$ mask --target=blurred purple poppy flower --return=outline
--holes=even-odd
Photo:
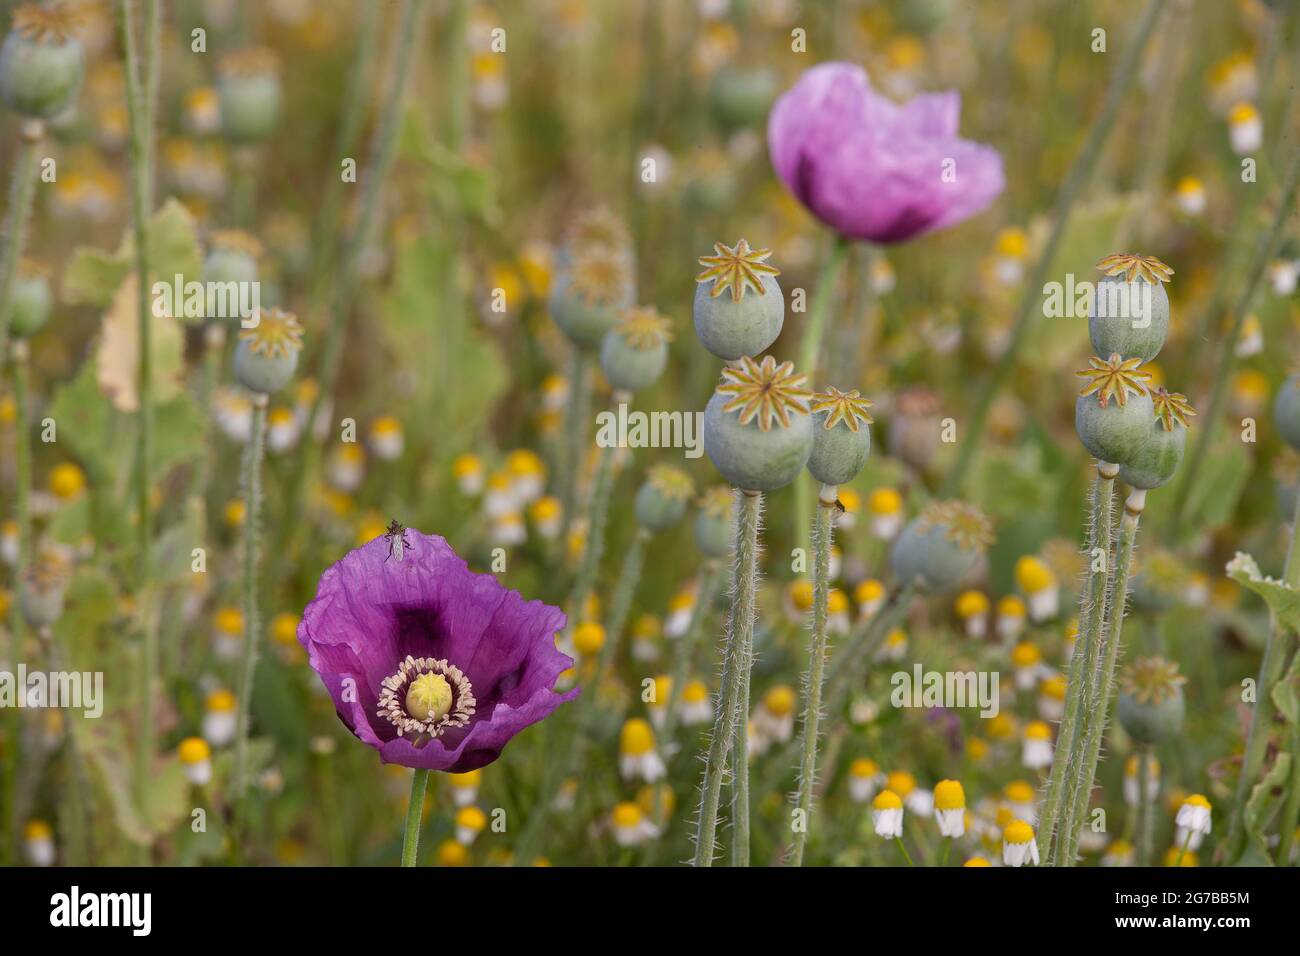
[[[985,209],[1005,186],[1001,156],[993,147],[957,138],[961,96],[955,92],[919,95],[900,107],[872,90],[865,71],[850,63],[834,62],[811,67],[774,105],[768,121],[770,159],[779,178],[813,214],[845,237],[881,243],[899,242],[961,222]]]
[[[465,772],[493,762],[514,735],[546,717],[578,692],[561,695],[553,690],[557,678],[573,661],[555,648],[554,637],[567,620],[558,608],[524,598],[499,584],[494,575],[474,573],[442,538],[408,530],[399,560],[383,536],[351,552],[322,574],[315,599],[305,608],[297,636],[333,700],[338,715],[356,737],[377,749],[383,761],[414,768]]]

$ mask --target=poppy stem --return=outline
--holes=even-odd
[[[1053,840],[1058,828],[1068,775],[1077,769],[1081,751],[1081,735],[1076,728],[1084,698],[1088,696],[1098,654],[1098,635],[1103,615],[1110,560],[1110,544],[1113,522],[1112,509],[1117,468],[1113,463],[1098,462],[1089,510],[1087,572],[1080,598],[1079,629],[1071,657],[1064,714],[1060,723],[1055,752],[1036,836],[1041,857],[1049,866],[1053,858]]]
[[[1131,98],[1134,80],[1144,50],[1153,34],[1166,0],[1149,0],[1135,33],[1112,77],[1101,112],[1091,126],[1086,140],[1071,166],[1053,209],[1053,225],[1031,275],[1027,278],[1007,344],[991,374],[985,381],[973,403],[965,440],[959,443],[957,458],[941,486],[940,497],[953,496],[958,492],[981,441],[993,399],[1009,377],[1018,359],[1034,309],[1041,303],[1043,287],[1075,205],[1091,176],[1124,102]]]
[[[1287,170],[1277,208],[1269,231],[1258,239],[1253,260],[1232,312],[1233,320],[1229,333],[1221,338],[1208,407],[1201,420],[1205,423],[1194,438],[1187,460],[1183,465],[1176,489],[1168,530],[1169,537],[1176,537],[1181,529],[1182,522],[1187,516],[1193,482],[1197,479],[1222,408],[1227,383],[1231,379],[1237,356],[1237,345],[1241,331],[1262,278],[1280,243],[1286,227],[1294,211],[1293,205],[1300,182],[1300,148],[1293,144],[1293,158]]]
[[[1237,785],[1233,811],[1223,861],[1225,865],[1235,865],[1246,848],[1244,821],[1245,807],[1252,789],[1256,785],[1267,750],[1269,736],[1277,712],[1273,699],[1273,689],[1283,675],[1289,651],[1296,641],[1275,618],[1267,638],[1256,685],[1257,698],[1252,708],[1251,722]],[[1283,572],[1283,582],[1290,587],[1300,587],[1300,496],[1298,496],[1291,529],[1291,540]]]
[[[619,645],[643,569],[646,545],[651,535],[647,529],[638,527],[631,544],[625,553],[615,592],[611,601],[604,649],[608,649],[602,656],[603,666],[596,685],[617,659]]]
[[[4,234],[7,238],[0,256],[0,385],[2,385],[6,362],[8,338],[11,316],[12,296],[25,243],[27,225],[33,204],[40,147],[44,134],[44,123],[39,120],[26,120],[22,127],[22,141],[15,164]]]
[[[249,715],[258,651],[260,632],[258,590],[258,555],[260,531],[261,487],[261,466],[264,453],[268,399],[264,393],[253,396],[253,413],[252,434],[244,455],[242,479],[245,505],[242,566],[243,578],[243,659],[238,698],[233,785],[233,799],[237,804],[243,797],[247,784],[247,754]]]
[[[401,861],[401,867],[416,867],[419,848],[419,839],[428,778],[430,773],[429,769],[414,769],[412,777],[411,790],[405,823]]]
[[[821,713],[821,701],[827,652],[827,616],[829,585],[829,563],[833,533],[832,517],[836,500],[836,486],[823,484],[820,492],[813,532],[814,564],[812,626],[807,674],[805,680],[805,708],[803,716],[803,754],[800,767],[795,822],[800,825],[795,828],[790,860],[791,866],[801,866],[811,820],[813,793],[816,770],[819,724]]]
[[[1136,811],[1136,823],[1134,839],[1135,863],[1139,868],[1149,865],[1152,822],[1150,813],[1151,804],[1149,780],[1152,763],[1152,747],[1144,745],[1139,752],[1138,773],[1138,801]]]
[[[837,280],[849,248],[849,240],[841,235],[836,235],[830,254],[818,278],[800,349],[799,370],[805,374],[809,382],[816,383],[817,368]],[[810,541],[811,487],[811,476],[803,470],[795,480],[797,534],[798,547],[806,547]]]
[[[712,866],[714,856],[717,821],[723,778],[729,752],[744,745],[744,740],[737,737],[735,723],[738,712],[748,713],[747,682],[742,685],[742,672],[749,663],[746,633],[752,638],[756,597],[758,541],[763,501],[762,493],[740,491],[741,505],[737,522],[731,590],[732,602],[727,621],[722,657],[721,690],[701,788],[701,804],[697,827],[694,866]],[[744,834],[740,832],[741,821],[735,821],[737,841],[748,838],[747,817]],[[735,754],[737,768],[747,765],[747,755],[742,751]],[[741,810],[741,805],[733,800],[734,810]]]
[[[1104,660],[1095,674],[1090,698],[1084,705],[1087,722],[1087,733],[1081,753],[1083,760],[1073,779],[1068,821],[1060,842],[1061,849],[1056,858],[1056,866],[1074,866],[1080,830],[1083,826],[1095,779],[1119,654],[1134,546],[1139,522],[1145,504],[1146,490],[1132,489],[1125,503],[1125,510],[1120,525],[1113,580],[1105,620],[1096,633],[1099,639],[1104,639]]]

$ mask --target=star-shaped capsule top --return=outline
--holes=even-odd
[[[751,249],[747,241],[741,238],[733,248],[719,242],[714,245],[715,255],[700,257],[698,263],[706,268],[696,276],[697,284],[713,280],[710,296],[716,298],[729,288],[733,301],[740,302],[748,288],[757,293],[763,292],[763,275],[780,275],[779,270],[765,261],[771,254],[771,249]]]

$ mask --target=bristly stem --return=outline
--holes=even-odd
[[[1200,468],[1206,454],[1224,401],[1226,384],[1231,378],[1237,355],[1237,343],[1256,291],[1277,249],[1294,209],[1293,204],[1300,181],[1300,144],[1293,144],[1293,156],[1286,173],[1276,212],[1268,232],[1260,238],[1248,273],[1232,312],[1232,325],[1227,335],[1221,339],[1208,405],[1201,419],[1205,424],[1194,438],[1187,460],[1182,466],[1175,494],[1169,529],[1170,537],[1176,537],[1186,516],[1192,485],[1200,473]]]
[[[1104,660],[1094,678],[1094,684],[1087,706],[1087,731],[1082,755],[1084,759],[1075,779],[1067,826],[1056,861],[1057,866],[1072,866],[1075,862],[1080,830],[1083,825],[1095,780],[1120,651],[1134,547],[1140,518],[1145,504],[1146,490],[1132,489],[1125,503],[1123,517],[1120,522],[1113,581],[1105,620],[1099,633],[1104,639]]]
[[[1119,469],[1112,463],[1098,462],[1092,493],[1088,531],[1087,573],[1080,597],[1079,629],[1071,657],[1064,714],[1059,729],[1053,761],[1036,836],[1041,857],[1048,866],[1053,858],[1053,847],[1059,826],[1062,803],[1067,799],[1065,778],[1077,769],[1082,738],[1077,729],[1083,701],[1089,694],[1098,652],[1098,636],[1104,611],[1106,591],[1110,567],[1110,543],[1113,523],[1112,508],[1115,479]],[[1097,568],[1099,558],[1102,563],[1100,572]]]
[[[0,258],[0,385],[3,385],[7,355],[13,290],[26,240],[26,230],[34,199],[39,152],[44,133],[44,121],[30,119],[22,122],[21,143],[15,164],[4,234],[6,238]]]
[[[820,491],[813,533],[814,578],[812,624],[807,673],[805,681],[805,707],[803,717],[803,749],[796,802],[796,824],[790,859],[791,866],[801,866],[811,823],[813,791],[816,773],[818,738],[822,692],[827,652],[827,613],[829,589],[829,564],[833,532],[833,515],[836,502],[836,487],[823,484]]]
[[[118,26],[123,51],[128,122],[128,148],[131,190],[131,215],[137,314],[137,391],[138,413],[135,470],[135,496],[137,527],[135,570],[138,576],[140,616],[142,632],[139,686],[139,725],[136,743],[135,796],[140,806],[144,806],[154,752],[154,688],[157,654],[157,621],[151,588],[153,525],[151,492],[154,422],[151,288],[149,278],[148,220],[152,209],[152,144],[160,30],[160,14],[157,0],[143,0],[142,39],[136,36],[132,0],[120,0]]]
[[[401,861],[401,867],[415,867],[417,864],[420,834],[427,783],[430,771],[426,769],[415,769],[413,773],[407,813],[405,823]]]
[[[261,630],[259,617],[258,576],[261,496],[261,468],[265,445],[268,396],[259,393],[253,397],[254,408],[251,438],[244,455],[242,480],[245,504],[243,537],[242,575],[244,630],[242,652],[243,656],[238,701],[232,800],[242,801],[247,784],[247,752],[252,691],[258,655]]]
[[[818,277],[800,349],[799,370],[806,374],[810,382],[817,382],[817,369],[822,349],[822,345],[839,275],[848,254],[849,240],[842,236],[836,235],[830,253]],[[803,470],[795,480],[797,543],[798,547],[807,547],[809,543],[812,489],[811,476]]]
[[[957,493],[981,442],[986,422],[993,400],[1013,370],[1024,342],[1033,310],[1041,301],[1043,286],[1075,206],[1091,176],[1117,118],[1122,103],[1131,96],[1134,78],[1144,51],[1153,33],[1166,0],[1149,0],[1135,33],[1111,80],[1101,112],[1090,128],[1087,138],[1070,169],[1053,208],[1052,227],[1031,275],[1027,279],[1007,343],[996,365],[974,400],[965,439],[960,443],[956,461],[946,477],[939,496],[946,497]]]
[[[1252,788],[1256,784],[1267,750],[1267,746],[1276,711],[1272,691],[1285,670],[1287,657],[1296,640],[1279,621],[1274,619],[1269,630],[1256,685],[1257,698],[1254,704],[1234,802],[1234,808],[1224,855],[1225,865],[1236,864],[1245,849],[1244,810]],[[1293,588],[1300,588],[1300,497],[1298,495],[1291,528],[1291,538],[1283,573],[1283,582]]]
[[[758,541],[763,501],[761,493],[739,492],[741,503],[737,522],[731,588],[731,608],[728,615],[722,651],[721,687],[710,744],[706,757],[696,835],[695,865],[706,867],[713,864],[718,811],[727,758],[735,742],[735,721],[741,689],[741,673],[746,659],[744,655],[745,630],[752,631],[756,600]],[[738,760],[745,760],[745,755],[740,753]]]

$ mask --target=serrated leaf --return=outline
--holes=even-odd
[[[1281,752],[1277,756],[1270,771],[1252,790],[1243,811],[1243,820],[1249,845],[1255,852],[1250,858],[1257,860],[1257,865],[1274,866],[1268,851],[1268,842],[1265,830],[1285,792],[1285,784],[1289,777],[1292,757],[1291,753]]]
[[[169,198],[152,216],[147,227],[147,239],[149,246],[149,270],[151,278],[171,282],[176,274],[195,280],[201,271],[202,260],[196,224],[191,213],[177,199]],[[61,296],[68,304],[107,308],[124,281],[134,268],[134,243],[129,228],[115,252],[109,252],[91,247],[76,248],[64,273]]]
[[[1300,592],[1281,581],[1263,575],[1253,557],[1243,552],[1238,552],[1225,568],[1228,576],[1241,585],[1262,597],[1277,621],[1292,631],[1300,632]]]

